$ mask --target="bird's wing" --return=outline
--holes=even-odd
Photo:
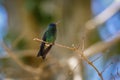
[[[47,32],[45,32],[42,39],[44,41],[46,41],[46,36]],[[44,43],[44,42],[43,41],[43,43]]]
[[[40,48],[41,52],[43,53],[43,52],[45,48],[45,44],[46,43],[42,42]],[[46,41],[46,31],[45,34],[43,36],[42,40],[45,41]]]
[[[40,57],[38,56],[43,56],[44,54],[45,43],[43,41],[40,46],[40,49],[37,56]],[[43,36],[42,40],[45,41],[46,41],[46,31],[45,34]]]
[[[44,55],[42,57],[44,60],[46,56],[48,52],[49,52],[53,45],[49,45],[44,51],[43,53]]]
[[[46,56],[49,51],[52,47],[52,45],[50,45],[46,46],[44,42],[42,45],[41,43],[41,47],[44,49],[40,49],[42,50],[42,57],[44,60]],[[46,41],[47,33],[47,31],[43,37],[43,40]],[[42,47],[42,46],[43,46],[44,47]]]

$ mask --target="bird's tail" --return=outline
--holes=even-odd
[[[41,53],[40,49],[37,55],[37,57],[42,56]]]
[[[41,55],[42,59],[43,59],[47,58],[46,57],[45,53],[44,55],[39,49],[38,55],[37,53],[37,57],[40,57]]]
[[[44,46],[46,44],[42,43],[40,47],[40,49],[37,55],[37,57],[42,56],[43,56]]]
[[[42,46],[37,55],[37,57],[41,56],[43,60],[44,59],[45,59],[47,54],[50,50],[52,47],[52,45],[51,45],[44,50],[41,48],[43,48]]]
[[[46,56],[44,55],[43,54],[39,49],[38,55],[37,53],[37,57],[40,57],[41,55],[42,59],[45,59]]]

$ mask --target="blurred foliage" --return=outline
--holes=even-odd
[[[97,29],[93,29],[95,30],[92,30],[90,34],[87,35],[88,43],[87,45],[90,46],[102,40],[101,39],[100,37]]]
[[[17,45],[17,49],[19,49],[19,50],[27,48],[27,43],[25,39],[21,39],[17,44],[16,47]]]
[[[41,62],[43,61],[39,58],[38,58],[31,56],[27,56],[25,57],[21,57],[21,60],[26,64],[33,67],[38,67],[40,64],[43,65],[41,64],[45,62]]]
[[[10,63],[8,63],[8,60],[11,61],[11,59],[5,58],[0,60],[0,65],[4,67],[5,69],[5,67],[10,65]],[[6,63],[7,63],[7,64],[6,65]]]
[[[35,19],[39,24],[44,25],[48,24],[52,21],[53,21],[55,16],[54,15],[54,14],[47,13],[43,10],[41,5],[44,4],[42,3],[47,1],[50,2],[49,0],[26,0],[26,6],[29,12],[30,11],[32,13],[35,18]]]
[[[0,0],[0,3],[3,3],[4,0]]]
[[[4,37],[4,41],[7,45],[12,46],[11,44],[14,43],[14,42],[19,35],[18,33],[10,32]],[[14,49],[19,50],[26,49],[27,48],[27,44],[28,44],[26,40],[24,39],[26,38],[23,38],[19,40],[17,44],[16,44]]]
[[[5,37],[4,38],[4,42],[5,42],[9,44],[11,44],[16,38],[16,37],[20,34],[16,33],[9,31]]]
[[[106,57],[108,59],[109,59],[114,56],[120,56],[120,41],[116,44],[115,44],[108,49],[108,53]]]

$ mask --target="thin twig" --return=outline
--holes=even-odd
[[[115,78],[113,74],[111,72],[111,77],[112,75],[113,80],[115,80]]]
[[[92,62],[93,63],[103,56],[102,54],[101,56],[99,56],[90,62]]]
[[[117,66],[117,68],[117,74],[120,78],[120,74],[118,68]]]
[[[66,48],[70,50],[73,50],[74,52],[75,48],[71,47],[70,47],[56,43],[54,43],[54,45],[64,48]],[[43,42],[50,45],[51,44],[53,44],[48,42],[41,40],[43,39],[35,38],[33,40],[41,42]]]
[[[108,67],[110,67],[111,64],[112,66],[113,62],[112,62],[106,66],[101,73],[102,75]]]
[[[101,80],[104,80],[102,75],[99,71],[94,65],[91,61],[87,60],[89,59],[85,57],[84,54],[80,54],[80,55],[84,62],[85,60],[90,66],[94,68]],[[79,55],[79,53],[81,52],[77,51]]]
[[[72,70],[72,71],[70,71],[66,79],[64,80],[69,80],[70,78],[69,77],[74,70],[77,68],[80,63],[78,63]]]

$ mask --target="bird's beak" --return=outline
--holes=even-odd
[[[60,20],[55,23],[57,26],[61,21]]]

